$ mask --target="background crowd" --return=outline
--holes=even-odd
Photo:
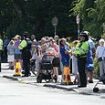
[[[38,72],[40,68],[40,63],[44,55],[52,56],[52,67],[53,65],[52,74],[52,78],[56,78],[56,80],[58,79],[58,75],[62,73],[63,73],[64,67],[69,67],[71,71],[70,72],[76,76],[72,82],[75,84],[78,84],[78,87],[86,87],[87,85],[87,83],[93,83],[94,65],[94,59],[96,59],[99,65],[99,76],[102,76],[105,72],[105,40],[102,38],[98,41],[97,42],[93,40],[93,39],[88,31],[83,31],[83,33],[82,31],[78,37],[78,40],[74,40],[72,41],[65,38],[60,38],[57,35],[53,37],[45,36],[40,39],[42,40],[37,40],[34,35],[29,36],[29,34],[28,33],[24,33],[22,36],[18,35],[16,35],[10,40],[7,38],[4,39],[6,40],[3,40],[0,35],[0,62],[2,62],[4,60],[9,63],[9,67],[10,69],[14,69],[15,64],[18,60],[21,63],[22,69],[23,77],[27,77],[31,75],[30,70],[30,63],[31,61],[35,61],[35,71]]]

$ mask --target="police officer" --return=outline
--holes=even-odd
[[[77,47],[75,51],[73,53],[77,58],[78,67],[79,77],[79,83],[78,87],[86,87],[87,85],[87,79],[85,70],[86,62],[87,55],[89,48],[88,41],[87,43],[88,39],[88,35],[87,34],[82,32],[82,34],[81,32],[79,38],[80,42]]]
[[[0,73],[1,71],[1,57],[3,49],[3,41],[1,37],[1,34],[0,36]]]
[[[24,70],[24,75],[22,76],[26,77],[30,76],[30,64],[31,52],[30,51],[31,47],[31,43],[29,38],[25,35],[24,34],[23,39],[20,44],[19,47],[19,48],[22,52],[23,68]]]

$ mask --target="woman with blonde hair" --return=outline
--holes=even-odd
[[[15,56],[14,67],[16,63],[18,60],[21,64],[22,67],[22,61],[21,54],[22,54],[19,48],[19,45],[21,41],[21,36],[19,35],[15,35],[14,40],[14,44],[15,52]]]
[[[73,53],[76,49],[76,45],[77,46],[79,42],[80,41],[76,40],[72,42],[74,43],[73,44],[71,49],[71,53],[72,65],[72,72],[75,76],[73,83],[76,84],[77,84],[79,80],[78,81],[79,77],[78,79],[79,75],[78,70],[77,57],[73,55],[72,56],[72,51]]]

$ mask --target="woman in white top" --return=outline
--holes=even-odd
[[[14,59],[15,51],[14,42],[15,41],[11,40],[8,45],[7,47],[8,57],[9,67],[10,69],[14,69]]]
[[[100,76],[102,76],[105,72],[105,45],[104,47],[105,40],[104,39],[100,39],[99,41],[99,45],[96,50],[96,58],[98,59],[100,72]]]
[[[72,64],[72,72],[75,76],[74,81],[73,80],[74,84],[77,84],[79,80],[78,81],[79,77],[78,68],[77,61],[77,57],[71,54]],[[80,41],[77,40],[73,41],[73,45],[71,49],[71,53],[75,51],[76,49],[76,47],[79,42]]]
[[[33,61],[31,60],[35,60],[35,70],[38,72],[40,68],[39,62],[40,63],[42,59],[43,54],[42,56],[42,50],[40,45],[36,45],[35,48],[34,53],[33,51],[32,58],[29,60]]]

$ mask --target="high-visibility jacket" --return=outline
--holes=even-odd
[[[83,42],[80,42],[76,48],[76,51],[75,49],[74,54],[78,57],[86,57],[89,50],[89,45],[87,41]]]
[[[27,45],[27,41],[26,40],[22,40],[20,44],[19,43],[19,48],[20,50],[24,49]]]
[[[4,40],[0,39],[0,51],[3,50],[3,41]]]

